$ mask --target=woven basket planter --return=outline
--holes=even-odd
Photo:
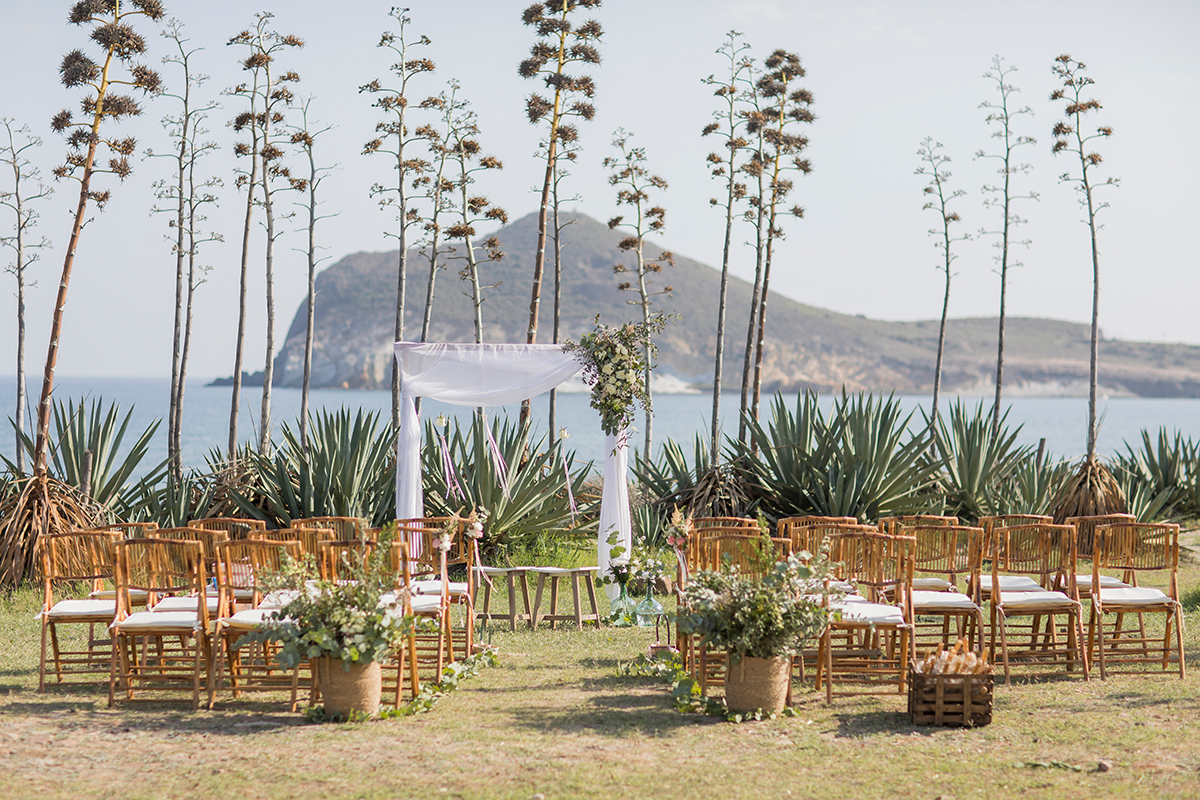
[[[964,726],[971,727],[990,724],[992,718],[994,674],[931,674],[911,672],[909,680],[908,705],[911,723],[921,725]]]
[[[766,713],[780,713],[785,706],[788,692],[791,657],[784,656],[775,658],[759,658],[745,657],[727,667],[725,678],[725,695],[727,707],[732,711],[751,712],[760,709]]]
[[[342,660],[326,656],[313,659],[313,667],[326,714],[339,716],[348,720],[354,713],[376,716],[380,707],[382,670],[379,662],[351,665],[348,671],[344,668]]]

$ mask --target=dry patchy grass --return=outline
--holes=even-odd
[[[311,795],[371,798],[457,798],[698,797],[1114,797],[1200,797],[1200,635],[1200,611],[1188,614],[1188,680],[1161,675],[1079,678],[1018,676],[1012,686],[998,685],[994,724],[974,731],[910,726],[902,697],[839,700],[830,708],[810,689],[797,692],[797,717],[738,725],[674,712],[665,686],[651,679],[618,677],[618,664],[642,651],[653,635],[643,630],[527,631],[494,633],[502,661],[443,700],[431,714],[399,720],[347,725],[310,725],[278,703],[224,700],[214,712],[193,712],[161,703],[107,709],[103,687],[63,688],[36,694],[36,594],[24,590],[0,602],[0,798],[288,798]],[[1185,590],[1200,584],[1200,566],[1189,560],[1183,582]]]

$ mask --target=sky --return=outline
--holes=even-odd
[[[698,134],[718,106],[702,79],[723,69],[716,51],[730,30],[739,31],[760,60],[778,47],[800,55],[817,117],[808,130],[812,174],[798,179],[793,198],[807,210],[804,220],[788,221],[772,278],[774,290],[803,303],[888,320],[935,319],[940,314],[944,279],[929,231],[940,219],[924,206],[917,148],[926,136],[944,145],[964,232],[996,228],[1000,212],[982,207],[981,185],[995,180],[995,165],[972,155],[996,147],[980,103],[999,98],[985,74],[996,54],[1017,71],[1009,77],[1034,115],[1020,118],[1016,132],[1038,140],[1018,153],[1032,168],[1016,185],[1041,197],[1021,206],[1022,266],[1009,274],[1008,314],[1087,322],[1091,312],[1091,264],[1087,228],[1074,191],[1058,177],[1078,165],[1051,153],[1051,131],[1063,108],[1050,100],[1054,57],[1066,53],[1085,62],[1102,106],[1092,124],[1112,126],[1099,176],[1121,178],[1100,217],[1101,327],[1104,337],[1200,344],[1194,307],[1200,288],[1195,237],[1200,166],[1189,150],[1200,127],[1200,64],[1194,56],[1200,4],[1191,0],[938,2],[826,0],[606,0],[592,15],[604,26],[593,122],[580,124],[582,151],[570,182],[575,209],[604,221],[617,212],[602,160],[613,153],[613,132],[624,127],[647,152],[650,168],[670,183],[657,200],[668,212],[660,244],[712,266],[720,265],[724,217],[707,202],[718,190],[704,163],[713,143]],[[392,177],[384,156],[360,155],[380,118],[358,86],[388,74],[389,52],[375,47],[383,31],[396,29],[387,3],[163,1],[191,39],[195,68],[210,76],[198,95],[222,103],[208,124],[219,149],[204,166],[226,183],[209,223],[227,239],[201,253],[212,272],[197,294],[191,377],[232,374],[237,305],[240,228],[245,201],[234,188],[231,120],[243,107],[223,91],[241,81],[240,51],[225,45],[261,11],[275,12],[274,27],[306,42],[279,62],[302,76],[296,93],[312,97],[311,117],[334,128],[318,140],[317,159],[337,167],[322,186],[325,203],[317,236],[328,266],[350,252],[392,250],[391,219],[368,195],[371,184]],[[153,213],[155,181],[170,177],[171,159],[143,157],[170,148],[161,118],[177,110],[171,99],[144,102],[144,116],[120,124],[120,133],[139,140],[133,175],[122,184],[108,175],[98,181],[114,198],[83,230],[65,312],[58,371],[66,375],[166,376],[170,370],[174,268],[167,214]],[[535,210],[541,169],[535,155],[541,131],[524,117],[524,98],[540,86],[516,73],[535,36],[519,22],[525,2],[412,0],[410,33],[429,35],[436,73],[415,82],[414,95],[434,95],[455,79],[479,116],[483,149],[503,160],[505,170],[482,177],[477,187],[516,218]],[[2,0],[7,37],[0,54],[0,112],[45,139],[31,156],[47,178],[67,150],[48,124],[57,110],[77,107],[80,94],[61,85],[57,67],[66,51],[89,48],[86,31],[66,23],[70,1]],[[63,181],[41,209],[37,233],[52,240],[28,275],[37,282],[28,295],[27,371],[36,379],[46,350],[51,312],[79,190]],[[999,302],[992,239],[977,236],[956,246],[950,317],[995,316]],[[304,235],[290,231],[276,245],[277,347],[305,295]],[[247,368],[262,369],[265,325],[261,232],[256,229],[250,272]],[[0,296],[0,372],[16,373],[15,279],[6,274]],[[146,61],[158,65],[171,45],[145,20],[135,24],[151,45]],[[752,278],[753,253],[735,246],[732,271]],[[180,85],[177,67],[159,65],[168,87]],[[12,219],[0,215],[0,231],[10,230]]]

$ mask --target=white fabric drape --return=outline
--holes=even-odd
[[[415,410],[414,397],[425,397],[450,404],[472,407],[502,405],[520,401],[548,391],[577,373],[581,366],[574,356],[564,351],[560,345],[426,343],[395,342],[395,351],[402,389],[401,427],[397,447],[396,501],[398,519],[424,516],[420,456],[421,425]]]
[[[611,562],[610,549],[620,545],[624,550],[617,560],[628,560],[631,554],[631,523],[628,490],[626,481],[628,458],[627,431],[620,436],[605,435],[605,450],[604,477],[598,536],[598,572],[601,577],[606,576]],[[604,588],[611,602],[617,598],[620,590],[617,584],[609,584]],[[614,544],[610,545],[607,541],[615,530],[618,535]]]

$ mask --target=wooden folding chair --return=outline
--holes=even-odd
[[[475,631],[475,582],[478,577],[475,567],[475,549],[466,533],[467,523],[465,519],[455,516],[400,519],[396,521],[397,540],[407,543],[413,558],[413,570],[412,590],[415,596],[441,596],[443,589],[437,543],[447,528],[451,531],[451,549],[445,553],[445,587],[450,607],[451,629],[458,651],[468,656],[474,651]],[[462,571],[464,580],[449,580],[451,569],[457,575]],[[460,609],[462,613],[456,614],[454,609]]]
[[[147,538],[165,539],[180,541],[195,541],[200,543],[202,555],[204,561],[205,575],[215,576],[216,543],[229,541],[231,537],[227,530],[210,530],[188,527],[179,528],[160,528],[147,534]],[[215,606],[209,612],[215,613]]]
[[[1078,554],[1081,561],[1090,557],[1094,548],[1095,531],[1098,526],[1118,524],[1135,523],[1137,518],[1133,515],[1120,513],[1116,514],[1070,517],[1065,519],[1064,524],[1073,525],[1077,530]],[[1081,601],[1090,599],[1093,591],[1092,579],[1094,570],[1082,565],[1076,579]],[[1101,575],[1100,579],[1105,588],[1128,588],[1128,584],[1110,575]]]
[[[115,546],[115,570],[117,589],[116,616],[111,628],[113,639],[109,688],[109,706],[114,705],[119,693],[125,701],[146,700],[137,694],[191,690],[193,711],[199,707],[201,685],[211,679],[210,615],[204,598],[207,586],[201,542],[195,541],[148,538],[120,541]],[[190,603],[190,610],[153,611],[133,611],[129,593],[136,589],[148,592],[151,607],[158,607],[171,598]],[[178,641],[176,646],[168,643],[168,638]]]
[[[291,710],[295,710],[300,669],[285,670],[274,661],[275,646],[268,644],[238,644],[242,638],[260,627],[268,616],[276,612],[278,608],[262,606],[265,594],[263,579],[282,570],[286,558],[298,558],[301,553],[299,541],[237,540],[216,543],[216,575],[220,608],[215,621],[214,645],[216,662],[209,692],[209,708],[213,706],[216,690],[223,687],[226,668],[229,687],[235,699],[244,691],[291,691]]]
[[[215,517],[187,521],[187,527],[205,530],[221,530],[228,533],[230,539],[243,539],[247,538],[252,531],[266,531],[266,522],[260,519]]]
[[[48,659],[47,646],[51,646],[49,657],[58,684],[69,682],[103,682],[110,672],[112,648],[107,628],[116,615],[115,591],[111,587],[114,581],[115,544],[122,539],[118,532],[81,531],[77,532],[43,535],[40,539],[43,587],[43,604],[41,612],[41,648],[38,691],[44,692]],[[111,593],[109,598],[90,597],[86,599],[62,598],[58,592],[65,586],[76,588],[75,583],[90,583],[92,594]],[[59,636],[61,626],[86,626],[85,644],[75,645]],[[97,625],[101,635],[97,637]]]
[[[1010,667],[1012,663],[1064,667],[1069,674],[1078,665],[1087,681],[1088,663],[1083,644],[1082,609],[1075,581],[1077,543],[1074,526],[1038,524],[998,528],[993,531],[992,586],[1000,588],[991,592],[991,634],[993,657],[998,634],[1006,682],[1011,682]],[[1025,577],[1038,585],[1038,591],[1008,590],[1000,579],[1004,576]],[[1011,619],[1030,617],[1031,623],[1025,627],[1010,623]],[[1065,642],[1061,641],[1059,617],[1065,618]],[[1010,645],[1013,632],[1019,640]]]
[[[876,530],[871,526],[860,525],[857,519],[852,517],[824,517],[809,516],[784,518],[778,521],[777,536],[789,538],[791,545],[791,551],[798,554],[808,552],[811,556],[819,553],[822,546],[834,536],[847,532],[866,532]]]
[[[1110,674],[1139,672],[1128,667],[1141,664],[1159,664],[1165,672],[1175,662],[1181,680],[1187,676],[1182,642],[1183,622],[1177,575],[1179,525],[1169,523],[1130,523],[1097,526],[1094,530],[1093,579],[1092,607],[1088,627],[1088,652],[1098,662],[1102,681]],[[1161,638],[1151,636],[1146,628],[1145,616],[1157,614],[1164,615],[1164,631]],[[1125,586],[1111,588],[1102,582],[1101,569],[1121,571]],[[1151,578],[1165,579],[1166,591],[1141,585]],[[1106,616],[1114,618],[1110,626],[1105,624]],[[1113,665],[1126,668],[1114,671]]]
[[[826,597],[832,615],[820,639],[816,676],[816,688],[825,687],[827,702],[832,702],[834,696],[899,693],[906,692],[911,647],[912,619],[908,591],[912,578],[910,553],[914,540],[912,536],[894,536],[877,532],[854,532],[840,534],[832,542],[835,579],[855,584],[860,598],[851,603],[849,598],[835,605]],[[835,684],[847,685],[852,688],[837,690]]]
[[[382,695],[385,701],[398,708],[403,699],[405,669],[409,672],[410,696],[415,698],[420,691],[420,681],[415,634],[410,634],[397,650],[381,665],[383,678]],[[407,542],[392,542],[388,554],[388,563],[395,577],[394,590],[397,601],[402,602],[404,614],[413,614],[413,597],[410,587],[412,582],[411,569],[412,561]],[[428,605],[428,599],[420,601]]]
[[[906,527],[906,534],[914,537],[911,558],[913,576],[910,595],[914,627],[912,639],[915,657],[917,648],[923,645],[936,646],[938,653],[964,637],[973,648],[982,654],[984,625],[982,608],[975,603],[971,595],[962,593],[959,584],[972,577],[980,567],[977,558],[978,539],[984,535],[981,528],[961,526],[945,526],[925,527]]]

